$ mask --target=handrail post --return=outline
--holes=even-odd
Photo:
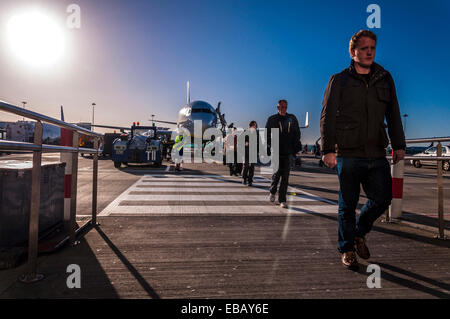
[[[71,190],[71,201],[70,212],[69,235],[69,241],[71,246],[74,246],[78,244],[75,237],[76,235],[76,226],[77,228],[76,219],[77,197],[77,184],[78,162],[78,151],[72,153],[72,167]],[[79,133],[75,131],[73,133],[73,147],[79,148]]]
[[[443,173],[442,160],[438,160],[437,163],[437,176],[438,198],[438,207],[439,229],[439,233],[438,238],[441,239],[447,239],[445,238],[444,229],[444,206],[443,199],[444,201],[443,190]],[[442,156],[442,146],[440,141],[438,141],[437,148],[437,156],[440,157]]]
[[[392,159],[391,173],[392,179],[392,199],[391,204],[389,208],[389,220],[391,221],[395,219],[401,218],[402,214],[402,205],[403,191],[404,169],[404,160],[397,161],[399,163],[394,164]]]
[[[60,161],[66,164],[65,166],[64,187],[64,222],[70,226],[70,220],[71,198],[71,189],[72,167],[72,153],[62,152],[60,154]],[[61,142],[61,146],[73,147],[73,131],[65,128],[60,129]]]
[[[99,142],[99,138],[94,138],[94,147],[97,151],[98,152],[93,154],[93,179],[92,200],[92,225],[95,226],[97,225],[97,197],[98,175],[98,154]]]
[[[38,242],[39,238],[39,224],[40,202],[41,171],[42,153],[42,137],[43,127],[41,122],[37,121],[35,124],[34,133],[34,144],[41,146],[41,149],[33,151],[32,181],[31,190],[30,210],[29,227],[28,261],[28,272],[20,277],[19,280],[26,283],[32,283],[43,279],[44,275],[37,273]]]

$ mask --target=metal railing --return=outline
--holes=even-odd
[[[436,156],[405,156],[404,160],[416,160],[437,161],[437,181],[438,203],[438,225],[439,233],[436,238],[442,239],[446,239],[445,233],[444,204],[444,198],[443,175],[443,162],[445,161],[450,162],[450,156],[442,156],[442,142],[446,142],[450,141],[450,137],[434,137],[432,138],[427,138],[407,139],[405,144],[415,144],[422,143],[437,142],[436,146],[437,150]],[[392,159],[392,156],[388,156],[387,158]]]
[[[30,211],[27,272],[19,279],[24,282],[34,282],[42,279],[43,275],[37,273],[37,258],[38,254],[40,194],[42,153],[57,152],[67,152],[72,153],[71,157],[72,165],[71,194],[71,201],[69,223],[69,235],[58,246],[68,240],[72,246],[76,244],[76,234],[82,231],[87,225],[96,225],[97,207],[98,154],[99,140],[102,135],[78,126],[28,110],[0,101],[0,110],[17,115],[36,120],[34,131],[34,139],[33,143],[0,140],[0,150],[25,152],[29,151],[33,152],[32,180],[31,191]],[[92,204],[92,218],[84,225],[78,228],[76,222],[76,206],[78,159],[78,152],[88,153],[93,154],[93,181]],[[42,143],[43,131],[42,121],[72,132],[72,146],[47,145]],[[78,142],[79,134],[84,134],[94,137],[94,148],[82,148],[78,147]]]

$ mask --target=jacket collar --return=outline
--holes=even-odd
[[[376,82],[384,77],[387,73],[387,71],[380,65],[374,62],[373,62],[370,73],[369,74],[369,84],[372,85]],[[352,59],[351,63],[348,69],[349,73],[353,76],[359,79],[364,81],[363,77],[356,72],[356,69],[354,65],[355,63],[353,59]]]
[[[286,114],[287,115],[283,116],[278,113],[276,113],[277,117],[279,118],[283,118],[283,119],[291,117],[290,116],[290,114],[286,112]]]

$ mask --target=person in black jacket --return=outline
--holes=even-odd
[[[279,181],[281,180],[278,195],[278,200],[282,208],[287,208],[286,199],[290,169],[291,158],[300,151],[300,130],[298,121],[295,115],[287,113],[287,106],[288,104],[286,100],[280,100],[277,105],[278,113],[269,117],[265,127],[268,130],[267,135],[268,153],[269,155],[272,142],[279,142],[279,165],[277,170],[273,175],[269,198],[271,202],[275,202],[275,195],[277,191]],[[271,128],[275,128],[279,130],[279,141],[272,141],[271,134]],[[276,154],[272,154],[273,158]]]
[[[393,150],[393,162],[396,163],[404,158],[406,146],[394,81],[390,73],[374,62],[377,40],[376,35],[368,30],[362,30],[353,35],[350,41],[349,51],[352,59],[350,67],[332,76],[325,92],[321,117],[322,161],[331,168],[336,167],[340,185],[338,221],[338,249],[342,256],[342,263],[351,269],[358,266],[355,251],[362,259],[368,259],[370,254],[365,242],[365,236],[371,229],[374,222],[390,205],[392,198],[392,182],[389,163],[385,156],[389,141],[385,130],[387,127]],[[355,212],[359,199],[361,183],[368,199],[357,218]]]
[[[250,151],[253,150],[250,146],[250,136],[246,134],[245,139],[245,155],[243,171],[242,175],[243,179],[243,184],[245,185],[252,186],[254,173],[255,163],[251,161],[252,159],[250,155]],[[259,138],[257,130],[257,122],[252,120],[249,124],[249,134],[254,134],[256,142],[256,147],[253,149],[256,151],[256,156],[259,152]]]

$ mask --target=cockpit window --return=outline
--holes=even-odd
[[[204,113],[215,114],[211,109],[207,108],[193,108],[192,111],[192,113]]]

